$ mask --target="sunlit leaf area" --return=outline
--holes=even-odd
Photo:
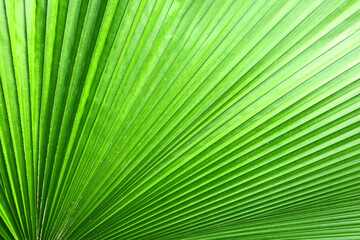
[[[293,240],[345,240],[360,239],[360,0],[0,0],[0,239],[11,240],[225,240]]]

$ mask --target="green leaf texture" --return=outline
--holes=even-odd
[[[4,239],[102,239],[360,239],[360,0],[0,0],[0,236]]]

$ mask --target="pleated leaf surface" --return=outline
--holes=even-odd
[[[360,239],[360,0],[0,0],[0,236],[5,239],[244,239]]]

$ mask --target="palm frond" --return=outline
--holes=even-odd
[[[6,239],[360,239],[360,1],[356,0],[225,0],[2,0],[0,7],[0,235]]]

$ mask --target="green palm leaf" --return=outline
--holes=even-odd
[[[5,239],[360,239],[360,0],[348,0],[134,0],[1,0],[0,6],[0,236]]]

